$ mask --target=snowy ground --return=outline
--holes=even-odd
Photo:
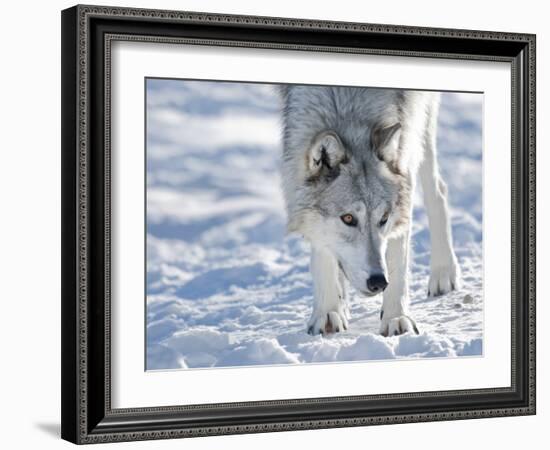
[[[450,357],[481,354],[483,329],[482,264],[481,142],[482,96],[478,94],[443,94],[439,130],[439,162],[449,187],[455,248],[463,273],[463,289],[445,296],[431,299],[426,296],[429,267],[429,232],[420,194],[416,193],[412,244],[413,256],[411,268],[411,314],[419,325],[421,334],[386,338],[377,335],[381,298],[364,299],[352,294],[350,301],[352,319],[348,331],[330,337],[310,336],[305,331],[312,304],[311,278],[308,269],[310,248],[299,238],[285,235],[285,215],[279,186],[278,159],[280,155],[278,99],[270,86],[260,85],[159,80],[147,80],[147,135],[147,369],[187,368],[429,357]]]

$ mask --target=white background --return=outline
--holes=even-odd
[[[2,138],[0,189],[2,213],[0,225],[3,285],[0,335],[2,362],[0,390],[2,427],[0,441],[5,448],[68,448],[69,444],[59,440],[60,366],[60,113],[60,9],[71,6],[72,2],[55,1],[11,3],[3,7],[1,84]],[[111,0],[107,4],[248,14],[344,20],[429,26],[531,32],[538,34],[538,170],[550,163],[548,133],[543,125],[549,121],[549,91],[543,81],[549,77],[547,43],[550,38],[542,2],[484,2],[466,0],[452,3],[394,0],[391,5],[345,1],[331,3],[284,1],[270,2],[206,0],[154,1],[135,0],[131,2]],[[545,301],[539,301],[538,362],[538,416],[527,417],[361,428],[205,438],[185,441],[171,441],[118,444],[119,448],[225,448],[230,449],[322,447],[407,448],[437,449],[490,448],[523,448],[546,440],[545,426],[549,420],[549,390],[543,379],[547,378],[548,356],[543,345],[550,337],[543,320],[550,312]],[[538,201],[538,272],[540,281],[550,269],[542,251],[549,248],[550,240],[542,231],[549,228],[550,212]],[[539,176],[539,199],[550,186],[550,177]],[[538,291],[539,298],[543,299],[547,294],[544,288]]]
[[[117,42],[111,50],[113,61],[112,84],[113,221],[112,310],[113,408],[126,408],[183,404],[265,400],[494,387],[510,386],[510,197],[500,193],[510,191],[510,65],[505,63],[369,56],[279,51],[267,52],[263,49],[221,48]],[[484,358],[419,359],[397,365],[384,360],[366,364],[343,364],[297,365],[289,367],[236,368],[199,371],[144,371],[143,347],[145,327],[142,298],[144,282],[144,178],[144,131],[143,82],[144,76],[288,82],[307,82],[317,84],[371,85],[375,86],[484,92],[483,161],[485,171],[483,220],[485,333],[483,341]],[[326,380],[343,380],[336,385]]]

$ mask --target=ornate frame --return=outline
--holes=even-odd
[[[535,414],[535,35],[292,19],[105,7],[81,5],[62,11],[62,438],[79,444],[105,442],[382,424]],[[149,42],[233,46],[461,59],[508,61],[512,69],[512,386],[505,388],[273,401],[128,409],[112,409],[110,397],[110,49],[113,40],[139,40]]]

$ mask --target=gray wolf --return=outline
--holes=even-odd
[[[327,334],[345,330],[349,327],[348,285],[365,298],[383,294],[379,332],[386,337],[411,332],[418,333],[418,327],[409,313],[408,272],[412,209],[411,197],[418,177],[421,183],[430,226],[431,252],[431,273],[428,282],[428,296],[444,295],[460,286],[460,270],[453,248],[447,200],[447,188],[439,173],[436,155],[436,140],[439,94],[432,92],[372,88],[287,85],[279,87],[283,103],[282,119],[283,129],[282,184],[288,220],[288,231],[302,234],[311,244],[311,268],[314,301],[312,314],[306,328],[310,334]]]

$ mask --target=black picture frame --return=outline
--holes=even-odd
[[[535,414],[535,35],[525,34],[260,17],[78,5],[62,11],[62,438],[78,444],[228,434],[476,418]],[[111,409],[110,300],[110,79],[110,44],[115,40],[138,40],[163,43],[192,42],[198,45],[217,45],[391,55],[510,62],[512,69],[512,191],[512,261],[512,356],[511,387],[502,388],[268,401],[240,403],[121,409]]]

